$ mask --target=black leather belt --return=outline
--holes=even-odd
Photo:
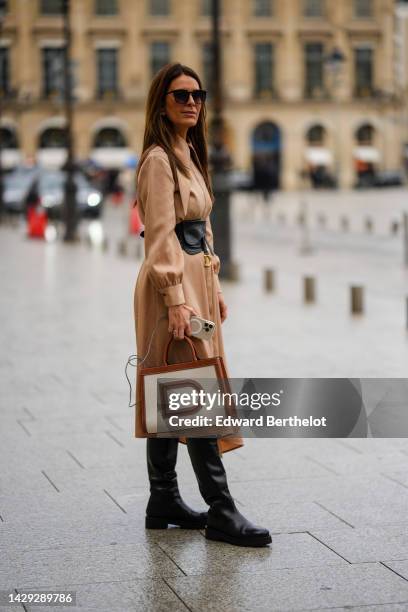
[[[205,236],[206,232],[206,220],[195,219],[193,220],[185,220],[181,221],[175,225],[175,232],[179,240],[181,246],[188,254],[195,254],[202,251],[208,255],[209,251],[214,255],[214,253],[207,241]],[[144,231],[142,231],[140,235],[144,238]]]
[[[181,246],[188,254],[195,254],[204,251],[204,253],[208,254],[208,244],[205,237],[206,229],[206,220],[196,219],[194,220],[183,220],[175,225],[175,231]]]

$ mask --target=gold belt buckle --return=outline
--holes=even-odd
[[[204,254],[204,267],[210,267],[212,264],[211,256],[205,253]]]

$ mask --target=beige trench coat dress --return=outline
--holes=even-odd
[[[181,136],[176,137],[175,152],[190,169],[190,179],[177,170],[179,189],[176,188],[167,154],[160,146],[152,147],[141,167],[138,182],[138,202],[140,218],[144,225],[144,238],[145,256],[137,277],[134,293],[134,309],[137,355],[143,359],[147,353],[152,331],[156,328],[147,359],[137,367],[136,382],[136,437],[147,437],[138,408],[139,398],[139,367],[154,367],[163,365],[163,353],[170,336],[168,329],[168,306],[184,303],[192,307],[203,317],[216,322],[216,330],[211,340],[203,340],[190,336],[199,358],[218,356],[223,358],[227,374],[229,376],[224,349],[217,292],[221,290],[218,276],[220,261],[218,255],[211,255],[212,266],[204,267],[204,253],[188,254],[181,247],[174,229],[180,220],[206,219],[206,238],[213,249],[213,235],[209,216],[213,203],[202,175],[192,158],[190,146]],[[191,361],[191,352],[186,341],[172,340],[168,363]],[[239,437],[218,438],[219,450],[223,453],[243,446],[243,440]],[[186,438],[180,437],[182,443]]]

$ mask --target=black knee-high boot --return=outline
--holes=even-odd
[[[213,438],[187,438],[188,450],[201,493],[204,499],[209,506],[206,531],[206,539],[218,540],[241,546],[252,546],[256,547],[265,546],[273,541],[268,530],[250,523],[237,509],[228,487],[225,469],[218,449],[217,440]]]
[[[151,529],[162,529],[167,528],[169,524],[176,525],[186,529],[200,529],[205,527],[207,518],[207,512],[199,513],[188,507],[182,499],[179,492],[175,468],[177,459],[178,443],[178,438],[147,438],[147,466],[150,485],[150,496],[146,510],[145,527]]]

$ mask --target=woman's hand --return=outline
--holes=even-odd
[[[199,314],[191,307],[184,304],[172,306],[168,306],[168,314],[169,322],[168,331],[172,333],[174,338],[179,340],[184,339],[185,334],[190,336],[191,334],[190,318],[192,314],[197,315]]]
[[[218,292],[218,300],[219,308],[221,319],[221,323],[223,323],[227,317],[227,306],[224,300],[224,298],[222,292]]]

